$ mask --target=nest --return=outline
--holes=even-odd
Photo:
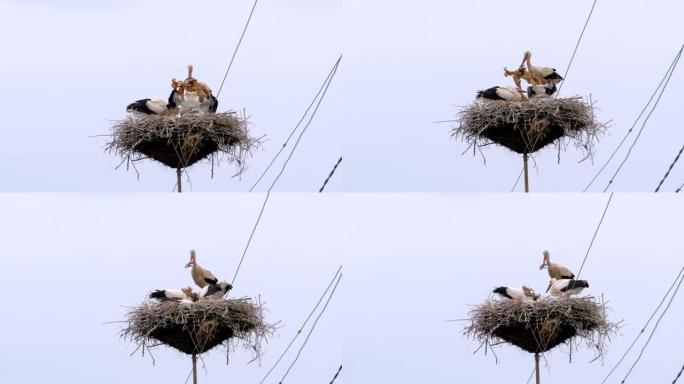
[[[188,113],[178,116],[146,115],[129,115],[126,119],[116,122],[113,128],[112,140],[105,147],[110,152],[114,152],[128,164],[146,158],[151,158],[175,169],[188,167],[203,159],[212,157],[221,154],[231,163],[237,164],[239,173],[243,171],[245,157],[258,144],[260,140],[250,137],[246,119],[240,118],[233,111],[223,113]]]
[[[273,331],[273,326],[265,322],[262,316],[262,307],[253,303],[249,298],[222,300],[201,300],[192,304],[185,304],[169,301],[160,303],[146,302],[128,312],[128,326],[121,331],[121,337],[129,339],[143,349],[165,344],[187,354],[201,354],[221,344],[228,345],[229,341],[237,342],[259,354],[261,340]]]
[[[590,297],[580,298],[546,298],[531,302],[524,302],[513,300],[505,300],[497,301],[489,300],[473,309],[470,314],[470,324],[465,327],[464,334],[475,339],[485,345],[495,345],[505,342],[512,344],[530,353],[545,352],[576,337],[582,338],[587,345],[597,348],[597,354],[602,356],[606,339],[618,329],[618,325],[608,322],[605,315],[605,308]]]
[[[461,110],[457,116],[458,126],[452,130],[452,137],[460,136],[471,146],[480,146],[496,143],[518,153],[532,153],[563,138],[581,148],[590,156],[593,152],[593,145],[599,133],[603,131],[607,125],[594,120],[593,105],[585,102],[580,97],[560,98],[537,97],[527,102],[495,101],[477,101]]]

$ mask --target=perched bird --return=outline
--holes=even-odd
[[[200,299],[215,299],[222,298],[226,293],[232,289],[232,285],[226,282],[219,282],[221,283],[206,285],[201,291],[199,295]]]
[[[552,96],[557,90],[556,84],[552,83],[545,84],[533,85],[527,87],[527,94],[530,99],[538,97],[545,97]]]
[[[199,287],[203,288],[210,284],[217,284],[218,280],[211,272],[203,268],[196,263],[196,255],[195,250],[190,250],[190,258],[189,262],[185,266],[185,268],[192,267],[191,271],[191,275],[194,281]]]
[[[543,262],[539,268],[541,270],[547,267],[549,277],[557,279],[574,279],[575,275],[567,268],[561,265],[554,263],[550,262],[550,254],[546,249],[543,253]],[[551,282],[547,288],[546,292],[548,292],[551,286]]]
[[[523,285],[521,289],[501,286],[494,289],[493,292],[507,299],[525,301],[535,301],[541,296],[534,292],[534,290],[528,287]]]
[[[203,111],[212,113],[216,113],[218,106],[218,99],[210,93],[209,97],[203,102],[200,102],[200,109]]]
[[[531,75],[537,79],[541,84],[550,82],[556,84],[563,80],[563,77],[557,73],[555,68],[547,67],[543,67],[533,66],[530,61],[531,57],[531,51],[525,51],[523,62],[526,62],[527,68]]]
[[[165,115],[170,113],[177,108],[177,102],[180,101],[180,96],[176,90],[173,90],[167,101],[160,99],[142,99],[128,105],[127,108],[127,112],[135,113],[139,113],[147,115]]]
[[[478,91],[476,97],[478,99],[496,100],[513,101],[521,101],[525,100],[524,95],[518,90],[512,87],[506,86],[496,86],[484,90]]]
[[[551,278],[550,285],[550,291],[551,295],[556,296],[562,296],[567,297],[581,293],[582,290],[589,287],[589,284],[587,280],[561,279]]]
[[[190,304],[199,299],[199,296],[195,293],[188,287],[180,290],[170,289],[160,290],[156,290],[152,292],[149,296],[150,299],[156,299],[160,301],[173,301]]]

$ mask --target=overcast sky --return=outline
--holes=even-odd
[[[507,345],[497,347],[498,365],[491,354],[475,353],[477,343],[462,336],[464,323],[444,321],[465,318],[472,305],[482,303],[494,287],[528,285],[543,293],[548,281],[546,271],[539,271],[543,249],[548,249],[554,262],[561,263],[577,273],[608,197],[596,194],[586,195],[551,194],[530,196],[510,195],[381,194],[348,196],[345,200],[346,215],[360,217],[362,224],[347,227],[347,236],[355,242],[345,264],[349,283],[346,292],[355,314],[351,318],[354,331],[346,334],[344,342],[346,378],[349,382],[387,383],[525,383],[534,365],[533,355]],[[634,339],[682,267],[681,216],[683,202],[674,195],[656,196],[626,194],[615,195],[581,275],[591,283],[585,293],[604,297],[610,307],[609,318],[614,321],[624,320],[622,332],[610,342],[604,367],[598,362],[588,364],[594,355],[584,348],[573,350],[572,363],[568,362],[567,347],[560,347],[545,355],[551,370],[543,369],[542,382],[546,384],[581,383],[599,383]],[[684,297],[681,290],[627,383],[670,383],[684,363],[680,346],[684,339],[681,330]],[[608,383],[619,383],[638,353],[654,322],[646,333]]]
[[[129,355],[136,347],[117,336],[122,324],[102,324],[111,321],[124,320],[127,308],[140,304],[152,289],[179,288],[193,285],[189,270],[184,268],[191,248],[197,249],[197,261],[221,279],[231,279],[263,198],[261,194],[210,195],[196,194],[180,199],[173,195],[5,195],[0,198],[0,231],[3,235],[3,280],[6,287],[0,294],[5,309],[0,320],[0,381],[30,383],[183,383],[191,365],[190,357],[166,347],[156,348],[156,367],[148,356]],[[266,319],[272,322],[281,321],[281,327],[264,346],[263,364],[247,364],[252,354],[240,349],[231,355],[230,365],[225,364],[225,351],[219,348],[203,355],[208,370],[199,373],[201,383],[258,383],[285,348],[317,301],[341,263],[339,197],[279,194],[272,197],[230,295],[234,297],[261,297],[267,310]],[[298,383],[328,382],[341,363],[342,291],[346,281],[345,276],[300,358],[285,382]],[[308,330],[308,326],[266,383],[277,383],[294,357]]]
[[[115,1],[11,1],[0,1],[0,45],[5,59],[0,62],[6,92],[0,104],[0,112],[5,118],[0,153],[0,191],[89,191],[112,192],[171,191],[175,183],[175,171],[159,164],[146,161],[139,164],[140,181],[133,170],[115,169],[120,160],[104,151],[105,138],[89,136],[109,134],[112,121],[126,117],[125,107],[132,101],[143,98],[168,98],[171,78],[184,78],[187,64],[194,64],[194,75],[217,91],[252,5],[253,1]],[[218,168],[212,181],[208,163],[197,164],[188,171],[193,185],[186,185],[186,191],[247,191],[258,177],[294,127],[342,51],[339,36],[341,22],[339,1],[262,1],[258,4],[249,28],[220,97],[219,110],[245,110],[250,117],[252,135],[267,139],[248,163],[250,167],[241,180],[230,178],[236,170],[227,164]],[[341,103],[339,85],[335,80],[276,190],[284,191],[317,191],[342,151],[341,138],[337,123]],[[339,190],[341,178],[334,178],[326,189]],[[265,190],[268,185],[263,184],[256,190]]]
[[[478,191],[509,192],[522,167],[521,156],[497,146],[482,148],[488,162],[485,166],[480,155],[461,154],[468,146],[449,137],[452,124],[434,124],[435,121],[454,119],[459,107],[472,103],[477,90],[514,83],[502,75],[503,68],[519,66],[525,49],[533,52],[532,63],[565,70],[593,1],[555,2],[532,0],[523,2],[430,0],[418,2],[345,0],[343,9],[345,25],[344,44],[345,57],[344,80],[345,119],[351,130],[345,143],[345,189],[356,191]],[[562,154],[558,165],[554,148],[543,150],[535,156],[537,170],[531,170],[531,191],[581,191],[612,152],[651,96],[683,42],[684,30],[680,19],[684,6],[681,1],[635,1],[599,0],[560,95],[592,96],[599,108],[597,118],[602,121],[613,120],[613,125],[600,140],[594,160],[576,164],[584,156],[572,147]],[[684,73],[680,64],[628,162],[612,187],[616,191],[653,191],[684,142],[684,132],[680,123]],[[673,170],[663,190],[672,191],[684,182],[684,166]],[[617,161],[591,190],[602,190]],[[615,158],[622,160],[623,151]]]

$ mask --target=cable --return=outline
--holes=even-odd
[[[603,222],[609,206],[613,197],[612,191],[604,209],[603,213],[594,233],[584,258],[577,274],[576,280],[577,278],[578,280],[581,273],[590,251],[593,245],[595,239]]]
[[[567,77],[571,64],[572,64],[579,46],[588,24],[591,17],[593,13],[597,0],[594,0],[591,8],[582,30],[575,47],[572,55],[565,72],[563,77],[563,81],[561,83],[557,93],[556,94],[556,99],[561,91]]]
[[[337,371],[333,377],[329,384],[333,384],[335,380],[336,380],[342,369],[342,365],[340,365]],[[680,373],[681,375],[681,370]],[[674,384],[674,382],[672,383]],[[683,368],[684,370],[684,367]],[[676,382],[676,379],[675,380]]]
[[[320,297],[316,304],[303,323],[295,335],[281,354],[272,367],[266,374],[262,379],[259,384],[263,383],[280,362],[293,344],[315,312],[330,289],[340,273],[342,266],[340,266],[333,277],[329,284],[323,293]]]
[[[679,186],[675,191],[675,193],[679,193],[684,187],[684,183],[681,183],[683,184]]]
[[[231,284],[233,284],[237,276],[255,232],[259,224],[272,190],[283,173],[286,167],[293,155],[303,135],[306,131],[314,118],[319,107],[327,92],[328,88],[332,81],[342,57],[341,55],[333,68],[332,74],[328,79],[328,81],[309,119],[297,139],[289,155],[285,161],[279,173],[273,181],[268,190],[257,219],[248,240],[235,273]]]
[[[325,311],[329,303],[333,296],[338,285],[342,278],[342,274],[340,274],[325,304],[312,325],[312,326],[303,343],[298,351],[296,356],[279,382],[279,384],[282,384],[284,380],[290,372],[300,356],[303,349],[306,345],[316,325]]]
[[[660,188],[664,182],[667,178],[670,172],[679,159],[681,155],[684,150],[684,144],[681,149],[679,151],[674,160],[670,165],[667,171],[661,180],[654,192],[659,192]]]
[[[640,119],[650,104],[660,88],[665,81],[668,76],[674,65],[679,53],[678,53],[673,60],[667,70],[660,82],[656,88],[653,92],[648,101],[635,120],[632,125],[626,133],[610,156],[595,175],[589,183],[583,190],[583,193],[587,191],[607,166],[613,158],[624,143],[629,135],[633,130]]]
[[[610,187],[630,155],[632,150],[636,144],[642,133],[644,129],[647,122],[657,106],[668,84],[681,56],[684,45],[683,45],[678,54],[673,64],[674,64],[653,106],[645,118],[640,129],[637,134],[636,138],[630,147],[625,157],[613,175],[604,189],[603,192],[606,192],[609,187]]]
[[[337,162],[319,190],[319,191],[317,192],[322,193],[327,184],[335,172],[342,160],[342,155],[338,160]]]
[[[523,167],[520,172],[513,186],[510,191],[510,192],[514,192],[524,172],[524,167]]]
[[[675,384],[678,380],[684,371],[684,365],[683,365],[679,372],[673,381],[672,384]]]
[[[658,311],[672,290],[684,271],[684,267],[682,267],[671,285],[663,297],[658,305],[642,328],[639,333],[628,348],[608,374],[603,380],[600,384],[604,384],[612,374],[622,362],[634,346]]]
[[[626,380],[629,376],[637,364],[640,360],[646,348],[650,342],[662,319],[667,312],[675,297],[681,285],[684,280],[684,275],[679,280],[679,284],[678,284],[669,301],[663,312],[658,319],[646,342],[642,348],[637,358],[621,382],[621,384],[624,384]]]
[[[278,157],[287,145],[289,141],[306,117],[320,95],[323,91],[331,76],[336,67],[335,65],[328,74],[318,91],[296,125],[287,138],[279,150],[272,159],[269,164],[254,184],[249,190],[251,193],[253,190],[263,178],[272,166]]]
[[[227,69],[225,73],[216,96],[217,99],[221,93],[229,72],[232,66],[237,53],[240,46],[244,37],[253,15],[255,9],[258,2],[258,0],[255,0],[250,12],[249,16],[238,42],[237,46],[236,46],[230,61]]]

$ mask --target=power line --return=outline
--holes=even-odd
[[[342,365],[340,365],[337,371],[333,377],[329,384],[333,384],[335,380],[336,380],[340,373],[342,369]],[[683,368],[684,370],[684,367]],[[681,372],[680,373],[681,375]],[[675,380],[676,382],[676,379]]]
[[[255,0],[242,33],[236,46],[230,61],[227,69],[225,73],[216,96],[217,99],[221,93],[229,72],[232,66],[237,53],[240,46],[242,42],[253,15],[255,9],[258,2],[258,0]]]
[[[665,81],[673,67],[676,61],[679,54],[679,52],[673,60],[667,70],[660,82],[656,88],[651,95],[648,101],[639,114],[629,129],[626,133],[610,156],[595,175],[589,183],[583,190],[583,193],[587,191],[607,166],[616,154],[631,133],[642,116]]]
[[[524,167],[523,167],[520,172],[513,186],[510,191],[510,192],[514,192],[524,172]]]
[[[675,191],[675,193],[679,193],[684,187],[684,183],[681,183],[683,184],[679,186]]]
[[[648,338],[646,342],[642,348],[637,358],[630,368],[628,372],[625,376],[621,382],[621,384],[624,384],[626,380],[629,376],[637,364],[640,360],[646,348],[650,342],[662,319],[667,312],[675,297],[681,285],[684,280],[684,275],[679,280],[679,282],[669,301],[667,305],[658,319]]]
[[[341,156],[336,163],[328,176],[321,187],[318,192],[320,193],[323,192],[324,189],[335,172],[342,160],[342,156]]]
[[[285,349],[281,354],[272,367],[261,380],[260,384],[264,382],[280,362],[293,344],[315,312],[332,286],[335,281],[340,273],[342,266],[340,266],[337,270],[335,274],[327,287],[323,293],[320,297],[316,304],[303,323],[295,335],[291,340]]]
[[[679,151],[674,160],[670,165],[667,171],[659,183],[657,187],[654,192],[659,192],[660,188],[664,182],[667,178],[670,172],[679,159],[681,155],[684,150],[684,144],[681,149]]]
[[[306,131],[314,118],[319,107],[324,98],[333,79],[342,57],[341,55],[332,70],[332,75],[328,77],[328,81],[324,88],[322,93],[309,119],[299,135],[289,155],[285,161],[279,173],[273,181],[267,191],[267,193],[254,226],[253,227],[247,243],[243,252],[231,284],[233,284],[237,276],[255,232],[260,222],[272,190],[283,173],[286,167],[293,155],[303,135]]]
[[[279,384],[282,384],[284,379],[286,378],[297,361],[301,354],[318,322],[324,313],[330,301],[331,300],[342,277],[342,274],[340,274],[336,282],[321,311],[316,318],[303,343],[300,347],[295,358],[292,362],[283,376],[279,382]]]
[[[586,253],[578,272],[576,278],[578,279],[582,271],[590,251],[593,245],[595,239],[603,222],[608,209],[610,204],[613,197],[612,191],[607,202],[600,220],[593,235]]]
[[[622,362],[634,346],[645,330],[648,326],[651,321],[659,310],[672,290],[684,271],[684,267],[682,267],[671,285],[664,296],[662,298],[660,302],[640,331],[636,337],[615,365],[601,383],[604,384],[609,378],[612,374]]]
[[[683,365],[679,372],[673,381],[672,384],[675,384],[678,380],[684,371],[684,365]]]
[[[290,133],[283,144],[279,150],[274,156],[266,168],[254,184],[249,190],[251,193],[255,187],[256,187],[276,161],[276,160],[285,148],[301,124],[305,119],[309,112],[316,102],[323,91],[326,85],[332,76],[336,66],[334,66],[330,71],[322,84],[314,97],[299,120],[294,128]]]
[[[636,144],[642,133],[650,117],[655,110],[663,94],[667,87],[677,65],[682,53],[682,50],[684,50],[684,44],[679,51],[677,57],[676,57],[671,70],[653,106],[645,118],[640,129],[637,134],[635,139],[631,146],[630,146],[626,155],[609,181],[603,191],[604,193],[610,187],[625,163],[628,159],[631,154],[632,150]]]
[[[594,0],[591,8],[584,25],[575,47],[572,55],[565,72],[563,77],[564,79],[561,84],[556,94],[557,98],[560,93],[572,63],[575,57],[577,51],[586,29],[594,10],[597,0]]]

